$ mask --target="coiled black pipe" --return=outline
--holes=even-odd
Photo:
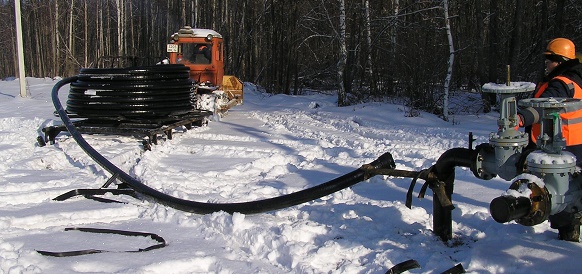
[[[189,68],[183,65],[160,65],[156,66],[149,66],[122,68],[101,69],[95,68],[82,68],[77,80],[70,85],[70,91],[67,102],[67,111],[80,117],[96,119],[109,119],[126,120],[124,119],[146,117],[150,118],[163,117],[188,113],[194,109],[194,103],[192,99],[192,82],[189,77]]]
[[[249,214],[265,212],[284,208],[300,204],[309,201],[317,199],[351,186],[357,183],[368,179],[368,173],[365,169],[361,168],[344,175],[320,185],[307,189],[293,193],[273,198],[249,202],[231,203],[204,203],[177,198],[153,189],[127,174],[104,157],[88,144],[72,122],[62,105],[58,97],[58,92],[61,87],[67,84],[77,81],[79,78],[76,76],[61,80],[53,87],[52,94],[52,99],[56,110],[68,131],[74,139],[88,155],[102,167],[109,172],[118,176],[118,179],[142,195],[162,204],[184,211],[201,214],[223,211],[230,213],[238,212],[245,214]],[[390,153],[385,153],[368,165],[372,168],[395,168],[395,163]]]

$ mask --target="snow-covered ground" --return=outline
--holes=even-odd
[[[277,211],[252,215],[217,213],[202,215],[187,213],[155,203],[124,196],[104,196],[127,203],[103,203],[79,197],[60,202],[52,201],[54,197],[74,189],[99,188],[111,176],[85,154],[68,134],[60,134],[55,145],[39,146],[36,141],[41,128],[62,122],[52,114],[54,110],[50,95],[55,80],[29,78],[30,98],[19,98],[18,81],[0,81],[0,273],[383,273],[396,264],[413,258],[423,267],[410,273],[440,273],[460,263],[470,273],[578,273],[582,265],[582,244],[560,241],[547,222],[533,227],[526,227],[515,223],[499,224],[492,219],[488,211],[490,201],[504,192],[510,183],[498,178],[486,181],[475,178],[469,169],[456,168],[453,220],[454,240],[446,244],[432,233],[432,192],[428,190],[426,199],[414,198],[412,210],[405,207],[404,200],[411,179],[377,176],[349,188],[317,200]],[[129,137],[84,135],[88,142],[117,166],[148,185],[173,196],[204,202],[242,202],[274,197],[315,186],[352,171],[390,151],[399,169],[421,170],[431,167],[441,154],[451,148],[468,146],[468,132],[474,132],[477,144],[487,142],[489,133],[496,130],[498,113],[454,115],[454,122],[445,122],[434,115],[423,113],[418,117],[407,117],[403,106],[375,103],[339,108],[334,105],[335,97],[321,94],[294,96],[261,94],[246,84],[245,105],[235,107],[220,121],[212,121],[205,127],[178,131],[171,140],[163,139],[149,151],[144,151],[141,140]],[[87,227],[156,233],[167,241],[167,247],[144,252],[128,253],[120,251],[144,248],[158,243],[149,238],[70,231],[63,231],[68,227]],[[114,252],[60,258],[40,255],[36,250],[66,251],[100,249]],[[59,94],[64,105],[67,94],[66,86]]]

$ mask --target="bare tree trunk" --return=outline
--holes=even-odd
[[[391,35],[391,41],[392,45],[391,50],[392,56],[392,60],[395,60],[396,58],[396,53],[397,33],[397,24],[394,24],[393,29]],[[393,12],[394,18],[397,18],[398,14],[399,14],[400,10],[399,0],[393,0]]]
[[[498,75],[495,61],[498,60],[497,55],[497,44],[499,37],[498,28],[499,30],[499,24],[498,20],[499,16],[499,7],[498,0],[490,0],[490,7],[489,11],[490,11],[489,41],[490,45],[489,46],[489,52],[488,56],[489,64],[489,77],[488,82],[495,82],[498,80],[497,77]]]
[[[511,71],[518,71],[519,55],[521,47],[520,48],[521,43],[522,29],[522,12],[523,4],[522,0],[516,0],[516,5],[514,19],[513,30],[513,34],[511,39],[511,43],[509,57],[509,64],[511,68]]]
[[[191,21],[190,23],[192,27],[196,28],[197,24],[197,22],[196,22],[198,15],[197,17],[198,0],[192,0],[191,3]]]
[[[193,28],[197,28],[200,21],[199,16],[200,18],[200,11],[198,7],[198,0],[194,0],[194,3],[192,9],[193,9],[192,16],[192,26]]]
[[[13,66],[13,71],[11,71],[9,75],[16,75],[18,72],[18,61],[17,54],[11,54],[11,58]],[[10,36],[10,44],[9,44],[12,50],[12,53],[16,53],[17,52],[16,43],[16,36],[17,35],[13,34],[11,35]]]
[[[166,24],[165,31],[169,30],[170,28],[171,30],[170,17],[168,13],[166,16],[166,22],[165,22]],[[171,11],[171,1],[168,1],[167,4],[166,9],[168,12]]]
[[[217,15],[218,13],[216,8],[212,8],[212,14],[211,21],[212,19],[211,27],[212,29],[216,29],[216,22],[215,18],[217,18]],[[211,0],[212,2],[212,7],[216,7],[217,5],[216,0]]]
[[[133,1],[129,1],[129,6],[128,10],[129,12],[129,16],[125,16],[130,19],[129,20],[129,27],[128,25],[129,33],[129,37],[128,37],[131,44],[129,49],[128,47],[127,49],[127,42],[126,45],[126,52],[129,52],[130,48],[131,50],[131,55],[137,55],[139,51],[136,47],[135,41],[136,43],[137,38],[135,35],[135,30],[133,16]]]
[[[344,80],[345,80],[345,70],[347,59],[346,31],[346,15],[345,0],[339,0],[339,9],[340,13],[339,20],[339,40],[340,54],[338,63],[337,67],[338,81],[338,106],[345,106],[348,104],[347,99]]]
[[[98,47],[96,57],[99,58],[104,52],[104,44],[105,44],[104,39],[104,35],[103,14],[103,5],[101,0],[99,0],[98,3],[98,14],[96,19],[97,23],[98,42]]]
[[[124,39],[123,34],[124,36],[123,27],[124,29],[123,22],[123,0],[116,0],[117,12],[117,40],[118,38],[117,45],[118,50],[117,55],[122,57],[123,53],[123,43]]]
[[[366,43],[366,49],[367,47],[366,56],[366,76],[367,76],[371,94],[376,94],[376,82],[374,78],[373,70],[372,55],[372,39],[371,34],[370,11],[370,5],[369,0],[364,0],[364,16]]]
[[[104,29],[104,49],[103,55],[107,56],[112,55],[112,51],[115,46],[113,43],[111,29],[112,29],[111,24],[111,20],[112,16],[109,7],[109,1],[111,0],[105,0],[106,13],[104,17],[103,16],[103,20],[107,20],[105,25],[103,29]]]
[[[46,31],[47,29],[50,30],[50,27],[46,28],[48,27],[42,25],[38,26],[39,30],[35,34],[35,49],[36,55],[35,57],[38,68],[38,74],[34,74],[35,67],[33,66],[30,67],[29,70],[33,75],[46,75],[46,69],[48,64],[45,64],[43,57],[45,56],[43,49],[43,37],[45,33],[51,33]],[[41,16],[36,11],[34,17],[36,22],[42,22]]]
[[[59,63],[60,65],[60,51],[59,24],[59,11],[60,13],[58,1],[54,1],[55,3],[55,9],[54,20],[55,28],[53,31],[54,38],[53,41],[53,75],[56,75],[55,76],[60,74]]]
[[[73,73],[73,63],[77,60],[75,59],[74,42],[74,36],[73,32],[74,28],[73,29],[74,19],[74,0],[71,0],[70,4],[69,17],[68,39],[67,48],[68,56],[66,59],[66,69],[65,74],[69,74]]]
[[[84,60],[83,65],[84,67],[88,67],[88,43],[89,45],[88,36],[88,31],[89,31],[88,27],[89,21],[88,14],[87,1],[83,1],[84,5],[83,10],[84,8],[84,41],[83,45],[84,49]]]
[[[187,25],[186,24],[186,8],[187,10],[186,4],[186,0],[181,0],[181,19],[180,17],[181,26]]]
[[[448,67],[446,77],[444,83],[443,111],[443,119],[447,122],[449,119],[448,100],[449,94],[450,84],[453,72],[453,67],[455,56],[455,52],[451,30],[448,11],[449,9],[448,0],[443,0],[443,4],[445,25],[446,32],[448,40],[449,50]]]
[[[484,20],[485,22],[485,16],[483,12],[479,12],[477,15],[478,29],[480,30],[479,37],[479,45],[477,49],[478,60],[477,74],[479,78],[479,82],[475,83],[475,88],[480,88],[481,84],[485,83],[487,81],[486,75],[486,71],[484,51],[485,46],[487,37],[486,32],[485,25]],[[480,6],[476,9],[481,10],[483,3],[479,2]]]
[[[556,31],[555,32],[558,38],[559,37],[563,37],[570,34],[571,33],[565,33],[564,27],[564,20],[565,4],[566,0],[557,0],[556,3],[556,9],[555,13],[556,17],[555,22]]]
[[[255,23],[255,26],[256,30],[252,32],[252,37],[251,41],[256,41],[256,43],[252,44],[252,50],[253,54],[251,55],[250,62],[248,63],[254,64],[259,63],[260,55],[261,53],[260,48],[258,45],[260,40],[259,38],[262,30],[262,26],[259,25]],[[257,82],[262,75],[262,70],[261,66],[251,66],[253,73],[252,72],[254,82]],[[255,5],[256,8],[260,8],[261,6],[262,5],[256,4]]]
[[[546,43],[548,39],[549,15],[548,11],[549,7],[549,0],[542,0],[541,13],[541,33],[542,47],[545,47],[545,43]],[[541,79],[544,75],[545,71],[545,67],[543,66],[539,66],[538,73],[538,79]],[[541,52],[541,49],[537,52]]]

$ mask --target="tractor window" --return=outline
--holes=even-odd
[[[191,63],[196,64],[210,64],[212,59],[212,45],[210,44],[201,43],[199,44],[182,44],[182,51],[184,58],[188,59]]]

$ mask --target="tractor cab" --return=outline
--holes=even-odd
[[[167,50],[169,54],[169,59],[171,64],[184,64],[190,68],[190,78],[196,83],[201,84],[203,83],[218,87],[221,83],[224,72],[223,45],[222,35],[212,30],[204,29],[194,29],[187,26],[171,36],[171,41],[167,46]]]

